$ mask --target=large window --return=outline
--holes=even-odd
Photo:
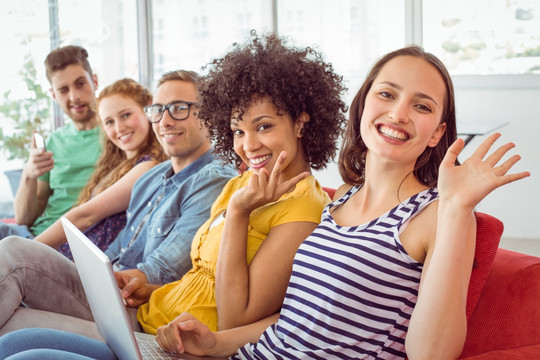
[[[97,1],[75,0],[22,0],[16,1],[0,0],[0,40],[3,50],[0,71],[0,133],[0,138],[14,138],[37,126],[36,118],[42,116],[47,124],[41,125],[41,129],[51,128],[64,120],[61,111],[53,111],[52,101],[47,101],[49,85],[45,76],[43,61],[52,48],[71,44],[84,46],[88,51],[90,63],[99,80],[100,89],[121,77],[131,77],[138,80],[139,68],[138,58],[136,2],[132,0],[105,0]],[[2,172],[22,167],[27,156],[21,156],[16,147],[29,146],[28,141],[11,145],[2,142],[0,150],[0,216],[10,215],[12,196],[9,182]],[[52,122],[54,112],[59,116]],[[8,160],[15,154],[16,159]]]
[[[371,1],[367,0],[297,0],[293,1],[279,0],[154,0],[150,12],[153,35],[151,41],[153,50],[152,63],[152,78],[154,82],[165,72],[180,68],[205,72],[200,68],[213,59],[223,55],[233,43],[245,41],[252,29],[261,32],[275,31],[280,35],[290,37],[293,44],[300,46],[316,46],[344,77],[352,93],[356,91],[369,67],[378,56],[387,51],[404,45],[404,6],[402,0]]]
[[[0,40],[4,50],[0,70],[0,106],[15,100],[34,96],[27,88],[23,75],[33,69],[35,82],[45,90],[49,88],[43,69],[43,60],[52,47],[74,44],[87,48],[92,66],[99,79],[100,89],[121,77],[132,77],[153,88],[157,79],[165,72],[177,69],[188,69],[204,73],[202,66],[225,53],[234,42],[243,42],[252,29],[262,32],[276,31],[279,35],[290,36],[292,43],[301,46],[316,46],[344,77],[349,92],[345,101],[350,104],[352,94],[356,92],[369,68],[381,54],[409,43],[417,43],[439,56],[449,68],[457,88],[474,87],[540,87],[540,0],[471,1],[466,0],[218,0],[0,0]],[[4,146],[0,151],[0,189],[9,189],[2,182],[1,172],[12,167],[21,167],[25,158],[11,163],[6,161],[6,150]],[[13,122],[0,114],[1,129],[5,133],[16,131]],[[0,192],[0,203],[12,194],[5,190]],[[32,114],[26,113],[19,117],[32,119]]]
[[[20,98],[27,95],[27,90],[22,78],[23,65],[26,58],[30,58],[35,67],[39,81],[45,86],[46,82],[43,66],[44,55],[50,50],[48,17],[42,16],[48,12],[48,2],[38,0],[30,1],[19,1],[13,2],[6,0],[0,0],[2,11],[0,11],[0,38],[3,50],[2,54],[2,66],[0,66],[0,88],[1,102],[5,101],[3,95],[8,91],[10,99]]]
[[[151,12],[153,36],[151,40],[153,51],[152,61],[153,65],[151,78],[154,82],[166,72],[179,69],[193,70],[200,73],[203,66],[214,58],[223,55],[234,42],[238,42],[247,38],[252,28],[260,32],[272,31],[272,9],[271,2],[266,0],[157,0],[152,2]]]
[[[0,18],[1,29],[0,38],[4,50],[0,75],[0,95],[10,90],[12,99],[27,96],[26,84],[22,80],[22,73],[26,55],[31,58],[37,73],[36,77],[44,89],[48,89],[43,62],[52,47],[71,44],[84,46],[88,51],[91,66],[99,78],[102,87],[122,76],[138,78],[137,20],[135,2],[130,0],[101,1],[69,0],[50,1],[40,0],[22,0],[18,1],[0,0],[1,7]]]
[[[97,75],[101,89],[121,77],[129,77],[138,80],[139,74],[136,4],[134,0],[102,0],[98,1],[76,0],[58,0],[58,24],[60,31],[60,46],[75,44],[85,47],[89,53],[90,64]]]
[[[540,74],[540,0],[524,0],[502,1],[480,0],[473,1],[467,0],[432,0],[423,2],[423,44],[430,49],[440,57],[453,75],[479,75]]]
[[[405,44],[404,21],[404,6],[402,0],[371,1],[367,0],[336,0],[332,1],[318,0],[298,0],[294,1],[281,0],[277,1],[277,32],[281,35],[290,36],[298,46],[316,46],[334,66],[337,72],[344,76],[350,97],[356,93],[370,67],[377,58],[388,51],[401,47]],[[349,104],[352,98],[345,101]]]

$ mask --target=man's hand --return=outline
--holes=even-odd
[[[33,136],[28,161],[24,168],[18,190],[15,196],[14,203],[14,213],[17,224],[31,226],[38,217],[42,214],[46,207],[50,196],[52,192],[47,181],[38,181],[39,177],[48,172],[54,167],[53,152],[40,149],[37,150]]]
[[[132,307],[137,307],[142,304],[148,301],[153,290],[150,285],[142,280],[141,278],[133,276],[125,272],[115,272],[115,277],[120,290],[121,296],[125,299],[127,306]]]
[[[54,166],[54,161],[52,157],[53,153],[51,151],[47,151],[40,149],[36,148],[35,140],[33,138],[28,160],[24,170],[28,178],[32,179],[36,179],[47,172],[51,170]]]

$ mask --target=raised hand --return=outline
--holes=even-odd
[[[249,214],[252,210],[271,202],[276,201],[284,194],[293,190],[296,184],[301,180],[309,176],[309,172],[304,172],[299,174],[288,180],[284,181],[281,177],[284,162],[287,156],[286,152],[281,152],[270,174],[264,168],[260,170],[259,174],[253,174],[250,179],[247,186],[236,191],[232,197],[229,206],[236,206],[240,209]]]
[[[50,151],[45,151],[41,149],[37,149],[36,146],[34,137],[32,137],[31,147],[28,160],[24,170],[28,178],[35,179],[39,177],[49,171],[54,167],[54,161],[52,157],[53,153]]]
[[[167,325],[158,328],[156,340],[160,347],[165,350],[170,352],[179,353],[187,352],[194,355],[200,356],[208,354],[212,348],[216,345],[216,336],[210,331],[208,327],[200,322],[189,313],[183,313]]]
[[[522,158],[518,155],[514,155],[500,164],[499,163],[504,155],[516,145],[512,143],[504,144],[486,157],[496,140],[501,136],[498,132],[488,137],[475,151],[472,155],[459,166],[454,165],[457,158],[464,146],[464,141],[459,139],[451,145],[440,166],[439,172],[438,189],[441,200],[446,199],[451,201],[466,209],[472,209],[485,197],[496,188],[528,176],[530,172],[507,174],[510,169]]]
[[[141,279],[122,272],[115,272],[114,274],[120,290],[121,290],[121,295],[125,300],[127,306],[132,307],[136,307],[148,301],[152,292],[152,290],[148,287],[150,286],[141,280]]]

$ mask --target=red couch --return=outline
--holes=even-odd
[[[484,213],[477,213],[477,244],[475,258],[475,267],[472,274],[467,306],[468,326],[466,341],[460,359],[475,360],[531,359],[540,359],[540,258],[498,248],[499,241],[504,225],[497,219]]]

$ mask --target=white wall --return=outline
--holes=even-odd
[[[509,124],[499,130],[503,134],[497,143],[514,142],[516,146],[514,153],[519,153],[523,159],[515,166],[514,172],[527,170],[531,172],[531,177],[525,179],[496,190],[480,203],[477,210],[490,214],[504,222],[505,229],[502,237],[509,238],[536,239],[540,241],[540,213],[539,209],[540,195],[540,88],[536,89],[520,90],[513,89],[503,90],[470,89],[472,90],[456,89],[456,98],[458,121],[509,122]],[[341,183],[341,179],[335,162],[326,169],[314,174],[323,186],[338,187]],[[465,159],[484,138],[480,136],[472,140],[465,149],[459,160]]]
[[[505,90],[460,90],[456,92],[456,98],[458,110],[458,117],[462,119],[474,119],[500,121],[506,121],[510,123],[499,131],[503,134],[500,143],[511,141],[517,145],[514,152],[522,155],[522,160],[515,166],[514,171],[530,171],[531,176],[516,183],[510,184],[493,192],[478,206],[478,210],[492,215],[500,219],[505,225],[504,237],[511,238],[540,239],[540,213],[538,209],[540,198],[540,89],[524,90],[511,89]],[[482,141],[482,137],[473,139],[469,145],[467,150],[471,151]]]

